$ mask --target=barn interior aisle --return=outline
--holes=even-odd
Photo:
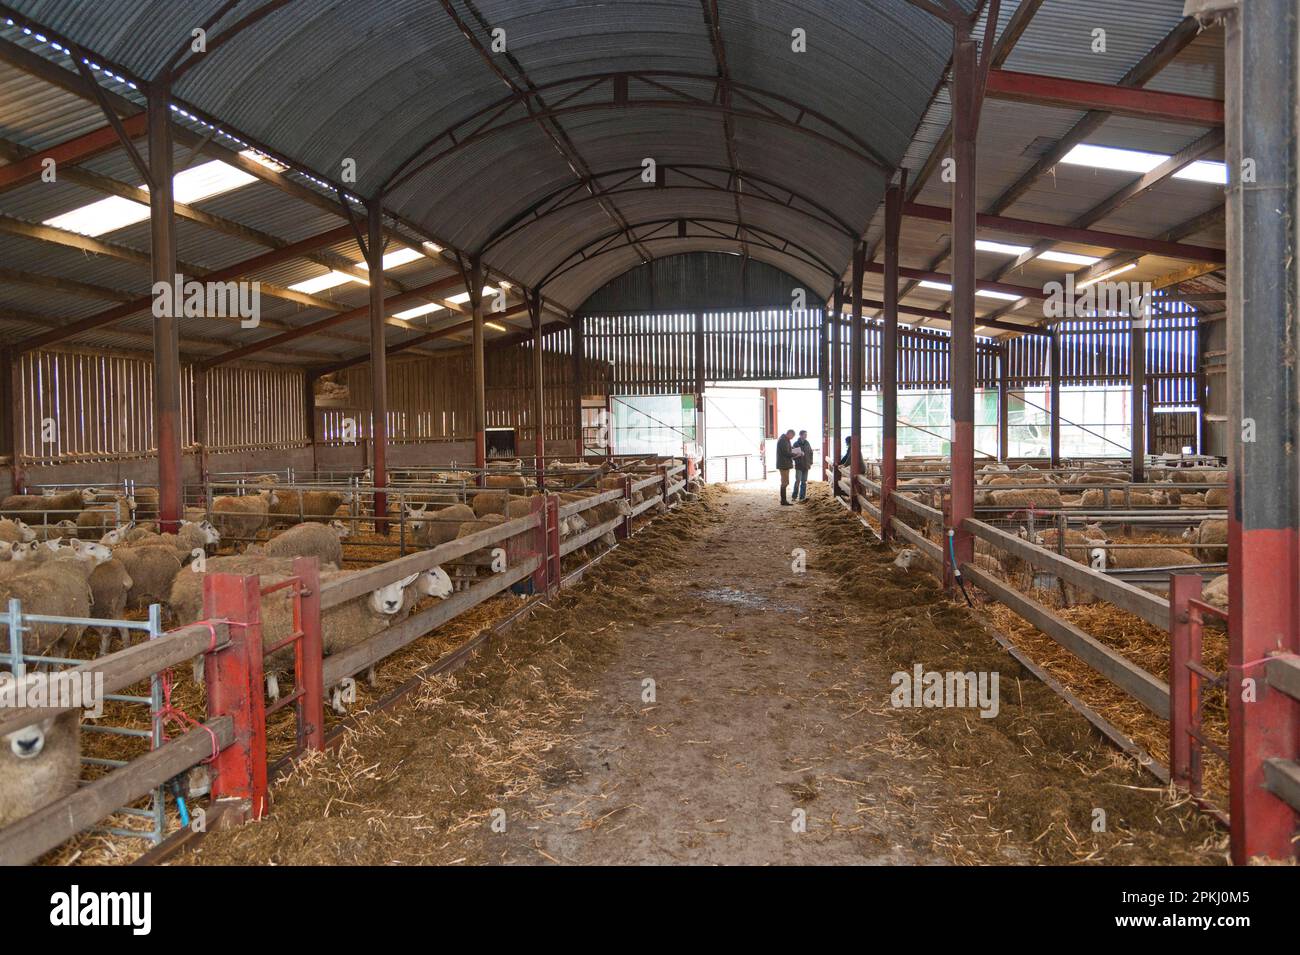
[[[987,862],[1220,862],[1224,841],[1205,816],[1171,797],[1109,746],[1050,690],[1023,672],[964,608],[945,600],[929,572],[896,568],[889,551],[817,485],[808,504],[782,509],[768,486],[710,486],[699,501],[648,525],[548,609],[515,628],[454,676],[432,680],[404,705],[368,716],[336,752],[306,754],[302,766],[272,791],[273,810],[262,823],[210,834],[180,863],[361,864],[481,863],[940,864]],[[917,664],[928,670],[1000,673],[998,713],[987,720],[975,708],[893,708],[891,676]],[[806,552],[806,572],[795,572],[795,549]]]

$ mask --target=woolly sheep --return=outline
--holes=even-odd
[[[126,607],[130,609],[139,609],[153,603],[165,603],[168,599],[173,582],[182,567],[182,563],[175,550],[169,546],[120,546],[112,552],[123,564],[133,584],[128,592]]]
[[[1118,548],[1108,547],[1106,553],[1106,567],[1117,569],[1130,569],[1156,567],[1191,566],[1199,561],[1180,549],[1171,548]]]
[[[99,540],[112,529],[118,525],[120,517],[128,512],[124,509],[120,516],[116,508],[95,506],[87,509],[78,514],[75,522],[76,530],[76,536],[84,540]]]
[[[280,499],[275,491],[267,490],[256,494],[241,496],[225,496],[217,498],[213,503],[212,522],[223,539],[237,539],[252,540],[266,524],[270,508]]]
[[[1227,539],[1227,520],[1210,518],[1202,521],[1196,529],[1190,528],[1183,534],[1183,539],[1195,544],[1193,551],[1204,563],[1217,563],[1226,562],[1228,558]]]
[[[147,530],[138,528],[129,532],[124,543],[119,546],[133,549],[144,546],[159,546],[171,549],[183,565],[188,563],[196,553],[205,551],[208,546],[217,544],[220,540],[220,534],[210,522],[202,521],[198,523],[183,522],[175,534],[167,533],[160,534]]]
[[[97,619],[121,619],[125,610],[128,596],[133,583],[125,564],[120,558],[114,557],[95,566],[88,580],[91,593],[91,615]],[[101,637],[100,656],[107,654],[111,645],[112,631],[110,627],[99,627],[98,631]],[[124,648],[129,644],[129,631],[124,628],[118,628]]]
[[[315,556],[323,564],[341,565],[343,559],[341,538],[347,534],[347,527],[336,521],[329,525],[314,523],[298,524],[276,535],[264,546],[266,555],[274,557]]]
[[[1040,488],[1030,489],[1008,489],[988,491],[992,505],[999,507],[1020,508],[1032,507],[1041,508],[1062,508],[1061,494],[1056,489]]]
[[[328,491],[305,491],[290,489],[277,489],[275,493],[276,500],[269,510],[268,518],[272,525],[298,524],[302,521],[317,522],[329,521],[348,496],[344,492]]]
[[[1169,503],[1166,492],[1157,490],[1152,492],[1133,490],[1092,488],[1084,491],[1080,504],[1085,507],[1103,507],[1108,499],[1110,507],[1122,507],[1161,506]]]
[[[80,769],[80,711],[73,710],[5,734],[0,739],[0,830],[76,790]]]
[[[467,504],[455,504],[432,512],[426,512],[427,505],[416,507],[408,505],[407,519],[414,522],[413,537],[414,543],[421,548],[431,548],[455,539],[462,523],[474,520],[476,516],[474,510]]]
[[[473,496],[472,503],[473,511],[476,517],[482,517],[491,514],[504,515],[511,499],[509,491],[480,491]]]
[[[1228,611],[1229,586],[1228,574],[1223,574],[1216,577],[1203,587],[1201,597],[1203,601],[1223,611]]]
[[[1204,506],[1208,508],[1226,508],[1228,501],[1228,489],[1225,487],[1215,487],[1207,490],[1204,495]]]

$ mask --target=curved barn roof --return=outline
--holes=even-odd
[[[386,208],[530,286],[546,281],[545,293],[572,309],[609,278],[648,258],[694,250],[741,251],[787,271],[824,296],[849,258],[854,237],[863,233],[941,78],[952,42],[949,28],[917,7],[894,0],[772,0],[738,3],[701,0],[393,0],[365,3],[324,0],[11,0],[10,7],[85,47],[132,78],[154,80],[172,68],[174,98],[210,120],[338,185],[346,160],[355,162],[356,180],[345,187],[366,198],[381,194]],[[188,53],[194,28],[205,28],[208,52]],[[658,165],[659,183],[641,181],[646,159]],[[807,51],[795,52],[792,34],[802,30]]]

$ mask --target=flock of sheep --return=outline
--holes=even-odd
[[[259,575],[264,589],[291,577],[294,557],[317,557],[324,584],[358,572],[343,569],[342,541],[357,520],[350,491],[284,489],[266,475],[255,492],[214,498],[210,512],[189,507],[177,533],[159,533],[155,524],[135,518],[157,513],[157,499],[92,489],[41,495],[11,495],[0,504],[0,607],[16,596],[27,613],[73,618],[112,620],[156,602],[164,606],[170,626],[183,626],[203,618],[203,577],[214,572]],[[79,774],[79,713],[73,712],[8,733],[0,741],[0,828],[73,791]],[[389,518],[406,520],[409,539],[419,548],[431,548],[530,513],[537,506],[534,482],[519,473],[486,474],[485,487],[458,493],[436,489],[403,494],[404,513],[390,510]],[[360,644],[406,618],[422,598],[448,598],[453,591],[452,579],[440,566],[394,581],[321,613],[323,654],[335,654]],[[71,657],[88,627],[80,623],[37,624],[24,634],[23,651],[30,655]],[[263,645],[268,651],[287,640],[294,630],[291,593],[282,588],[264,596],[262,605]],[[630,514],[641,493],[608,501],[561,519],[562,538]],[[557,465],[552,485],[571,487],[558,495],[565,505],[623,485],[623,477],[598,476],[595,488],[572,487],[591,479],[590,467]],[[264,663],[268,696],[278,699],[280,679],[293,669],[293,644],[268,653]],[[490,558],[490,547],[461,558],[471,574]],[[246,542],[243,553],[208,556],[224,540]],[[99,628],[101,656],[111,648],[112,627]],[[444,471],[444,482],[464,484],[465,475]],[[337,686],[331,695],[334,708],[342,713],[342,696]],[[600,542],[613,545],[613,533],[606,533]],[[255,544],[265,530],[270,539]],[[23,515],[41,518],[26,524]]]
[[[1001,508],[1057,510],[1070,507],[1132,509],[1155,507],[1198,509],[1227,507],[1227,470],[1213,468],[1153,468],[1153,483],[1141,490],[1127,486],[1127,478],[1112,470],[1088,469],[1049,473],[1027,465],[1013,471],[1005,464],[984,465],[977,473],[976,505]],[[1063,539],[1057,527],[1032,532],[1021,526],[1019,536],[1095,569],[1134,570],[1143,568],[1188,567],[1227,561],[1227,519],[1210,517],[1183,532],[1182,541],[1168,540],[1168,546],[1138,545],[1107,533],[1099,523],[1087,524],[1083,530],[1065,530]],[[1024,561],[977,539],[976,566],[1011,578],[1027,570]],[[941,506],[943,478],[928,476],[899,481],[899,490],[933,507]],[[1226,574],[1208,583],[1204,592],[1207,602],[1226,608]],[[1091,597],[1075,588],[1067,588],[1072,602],[1086,602]],[[1206,486],[1206,491],[1188,492],[1182,487]],[[941,466],[914,464],[908,466],[915,469]]]

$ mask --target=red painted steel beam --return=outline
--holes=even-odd
[[[342,226],[323,233],[259,255],[204,275],[204,281],[225,281],[234,280],[262,269],[301,257],[320,248],[353,237],[351,227]],[[21,341],[14,346],[15,352],[23,352],[46,347],[79,334],[117,322],[141,311],[151,309],[153,296],[143,296],[88,317]]]
[[[371,308],[368,304],[345,312],[339,313],[294,329],[207,359],[202,363],[206,367],[211,367],[251,355],[344,323],[369,317]],[[385,311],[390,314],[403,306],[424,302],[461,284],[461,276],[448,277],[384,298]]]
[[[111,124],[38,151],[27,157],[0,167],[0,193],[40,179],[45,159],[54,159],[57,176],[57,166],[79,163],[120,147],[121,143]],[[122,125],[129,136],[136,137],[145,135],[147,128],[147,115],[143,112],[123,119]]]
[[[1005,70],[991,70],[988,74],[986,95],[1001,99],[1080,110],[1096,110],[1173,122],[1212,127],[1224,125],[1224,102],[1214,99]]]
[[[1227,258],[1225,250],[1091,229],[1056,225],[1036,221],[996,215],[978,214],[977,227],[993,232],[1024,236],[1034,236],[1062,242],[1070,242],[1113,249],[1117,251],[1130,251],[1195,261],[1222,263]],[[906,216],[948,223],[952,212],[944,207],[912,203],[906,203],[903,211]]]

